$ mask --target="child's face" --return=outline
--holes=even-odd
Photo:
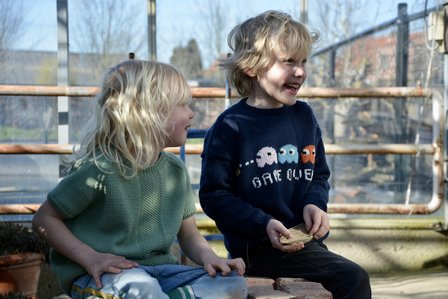
[[[247,74],[253,78],[254,82],[254,88],[248,100],[248,104],[261,108],[278,108],[284,105],[293,105],[297,99],[297,93],[304,82],[306,78],[306,70],[305,68],[306,58],[300,59],[289,57],[287,54],[280,51],[274,51],[274,56],[272,64],[268,68],[257,75]]]
[[[177,105],[173,110],[169,116],[166,125],[166,129],[170,135],[167,139],[165,146],[170,147],[174,147],[183,145],[186,141],[187,135],[187,129],[191,126],[194,115],[193,111],[191,110],[189,106],[185,104],[186,105]]]

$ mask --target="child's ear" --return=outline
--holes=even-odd
[[[251,69],[246,69],[245,68],[244,73],[250,77],[255,77],[258,75]]]

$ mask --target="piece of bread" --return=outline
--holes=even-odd
[[[285,245],[289,245],[302,242],[302,243],[306,244],[307,243],[313,239],[313,235],[308,234],[305,224],[302,223],[289,229],[291,236],[289,239],[284,236],[281,237],[279,241],[283,244]]]

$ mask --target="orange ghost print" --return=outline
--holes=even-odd
[[[301,159],[302,163],[310,163],[314,164],[315,162],[315,146],[313,145],[308,145],[303,148],[300,154]]]

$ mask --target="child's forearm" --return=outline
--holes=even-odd
[[[216,255],[203,236],[198,231],[194,217],[189,217],[183,221],[180,229],[178,235],[178,240],[181,247],[185,254],[194,262],[199,265],[203,265],[204,260],[211,256],[216,256]]]
[[[46,201],[36,213],[33,219],[33,226],[40,235],[43,238],[57,251],[71,260],[81,265],[85,265],[89,256],[96,253],[92,248],[78,239],[66,226],[63,221],[63,218],[52,208],[50,204]]]
[[[204,261],[217,257],[215,253],[204,238],[202,236],[198,236],[198,238],[194,238],[188,241],[182,246],[183,250],[188,257],[194,262],[199,265],[203,266],[205,265]]]

